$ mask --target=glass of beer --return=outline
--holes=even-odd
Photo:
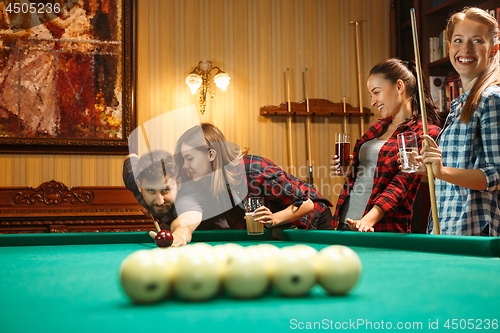
[[[261,197],[252,197],[248,196],[250,197],[245,198],[244,202],[245,212],[245,216],[247,228],[247,235],[260,235],[264,233],[264,224],[260,223],[259,221],[255,221],[253,215],[255,210],[260,207],[264,205],[264,199]]]
[[[402,172],[407,173],[412,173],[418,171],[418,164],[415,160],[415,158],[418,154],[418,143],[416,134],[412,132],[405,132],[397,135],[398,145],[400,155],[401,159]]]
[[[350,138],[349,134],[343,133],[336,133],[335,138],[335,154],[340,160],[340,164],[339,164],[341,172],[344,174],[347,172],[350,164]]]

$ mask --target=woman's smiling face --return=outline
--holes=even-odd
[[[212,171],[209,151],[204,147],[194,148],[184,142],[181,147],[181,154],[183,158],[183,168],[187,173],[192,180],[197,181],[203,177],[211,173]]]
[[[403,95],[398,90],[398,84],[393,84],[388,80],[379,74],[374,74],[369,76],[367,83],[367,85],[371,98],[371,105],[377,107],[381,113],[383,118],[396,115],[401,109],[403,101]]]
[[[489,34],[488,27],[484,24],[474,20],[466,19],[456,24],[450,41],[449,52],[450,61],[455,69],[461,77],[465,89],[472,88],[467,84],[472,82],[474,79],[478,78],[488,65],[491,57],[495,54],[498,49],[497,46],[493,45],[493,41]]]

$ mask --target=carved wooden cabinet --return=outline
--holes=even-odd
[[[0,188],[0,233],[22,233],[101,232],[142,231],[153,230],[154,226],[151,219],[144,208],[138,204],[132,193],[124,187],[77,187],[69,188],[63,183],[53,180],[44,183],[36,188],[26,187],[8,187]]]

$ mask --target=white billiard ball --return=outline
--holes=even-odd
[[[162,256],[156,254],[150,250],[139,250],[126,257],[120,266],[120,280],[122,288],[126,295],[135,302],[140,303],[152,303],[157,302],[165,298],[168,293],[170,288],[168,266]]]
[[[273,287],[281,294],[285,296],[303,296],[315,285],[316,281],[315,271],[313,262],[307,253],[304,249],[293,249],[290,247],[286,247],[281,249],[276,265],[273,281]]]
[[[261,244],[257,245],[253,245],[246,248],[248,249],[252,249],[259,252],[262,256],[266,264],[266,267],[269,280],[271,281],[273,278],[276,265],[276,262],[280,252],[279,248],[273,245],[269,244]]]
[[[221,248],[225,251],[228,256],[230,256],[236,251],[244,249],[244,247],[238,244],[234,243],[227,243],[223,244],[216,245],[213,247],[219,249]]]
[[[316,272],[316,265],[318,264],[317,260],[319,251],[314,248],[308,245],[304,244],[298,244],[290,247],[291,249],[296,250],[302,250],[306,252],[310,259],[312,261]]]
[[[231,261],[233,257],[235,257],[239,256],[240,252],[248,250],[247,249],[247,247],[244,247],[238,244],[232,243],[227,243],[219,247],[215,246],[216,249],[222,249],[225,253],[227,257],[227,264]]]
[[[318,253],[318,251],[314,248],[308,245],[304,244],[295,244],[297,245],[290,246],[290,248],[295,249],[301,249],[306,251],[309,256],[313,257],[317,255]]]
[[[258,251],[250,249],[238,250],[229,260],[226,269],[224,284],[224,289],[232,296],[238,298],[254,298],[263,294],[267,289],[269,282],[265,260]]]
[[[166,248],[157,248],[149,250],[156,255],[163,257],[165,264],[168,267],[167,272],[169,285],[172,285],[175,277],[176,267],[180,257],[180,253],[183,251],[181,247],[170,247]]]
[[[273,255],[278,255],[280,251],[280,248],[274,245],[267,243],[262,243],[255,246],[258,247],[256,248],[262,249],[267,251]]]
[[[213,251],[213,246],[210,245],[210,244],[202,242],[198,242],[196,243],[192,243],[187,246],[190,250],[193,250],[201,252],[209,252]]]
[[[227,253],[223,248],[214,246],[213,249],[212,253],[215,259],[221,283],[223,283],[224,279],[225,279],[227,263],[228,263],[229,257]]]
[[[215,258],[212,253],[207,253],[194,251],[181,252],[179,260],[176,266],[176,272],[174,282],[174,287],[175,291],[180,298],[191,301],[199,301],[206,300],[214,296],[219,289],[220,282],[218,269]]]
[[[361,262],[357,254],[351,249],[345,246],[339,245],[331,245],[319,251],[318,256],[317,274],[319,283],[329,294],[345,294],[355,286],[359,279],[362,268]]]

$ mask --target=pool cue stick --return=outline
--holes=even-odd
[[[149,141],[146,133],[145,128],[143,124],[141,124],[141,129],[143,136],[144,139],[147,147],[148,153],[151,153],[151,150]],[[153,162],[153,160],[151,156],[150,155],[151,159],[152,164]]]
[[[157,221],[156,221],[151,213],[149,213],[150,216],[156,228],[157,232],[160,232],[161,230],[161,229]]]
[[[347,133],[346,131],[347,127],[347,123],[346,108],[346,100],[344,95],[343,97],[343,110],[344,116],[343,129],[343,133]]]
[[[308,74],[308,70],[306,67],[305,72],[306,80],[305,84],[306,102],[306,110],[308,114],[306,118],[306,134],[307,146],[308,160],[309,174],[309,178],[308,180],[310,185],[314,187],[313,174],[312,158],[311,139],[311,118],[309,114],[310,110],[309,103],[309,92],[308,94],[309,86]]]
[[[288,140],[288,144],[289,154],[288,153],[289,161],[288,166],[289,170],[291,169],[293,161],[292,137],[292,125],[291,106],[290,85],[290,72],[288,67],[287,70],[287,93],[288,97],[287,108],[289,113],[287,121]]]
[[[147,153],[151,153],[151,150],[148,138],[146,133],[145,128],[143,124],[141,124],[141,129],[148,151],[149,152]],[[162,231],[161,230],[160,226],[151,213],[149,213],[149,215],[151,218],[154,224],[157,231],[158,232]],[[162,159],[162,164],[164,176],[166,177],[166,171],[163,160]],[[150,155],[152,165],[153,163],[153,159],[151,155],[151,154]],[[167,181],[166,184],[167,186]]]
[[[359,110],[362,115],[363,113],[362,88],[361,70],[360,61],[360,57],[359,34],[359,23],[360,22],[355,19],[349,23],[354,24],[355,24],[355,29],[356,49],[356,53],[357,71],[358,83],[359,105]],[[360,135],[361,137],[364,133],[364,116],[360,116]]]
[[[428,135],[427,120],[426,116],[425,99],[423,87],[423,82],[418,40],[416,24],[415,13],[414,7],[410,9],[413,38],[414,49],[416,66],[417,76],[417,80],[420,104],[421,115],[423,126],[423,131],[425,135]],[[435,234],[440,234],[439,222],[438,217],[436,201],[434,181],[432,166],[431,164],[426,164],[428,176],[429,189],[433,222],[433,228]],[[428,145],[427,141],[425,139],[423,144]]]

